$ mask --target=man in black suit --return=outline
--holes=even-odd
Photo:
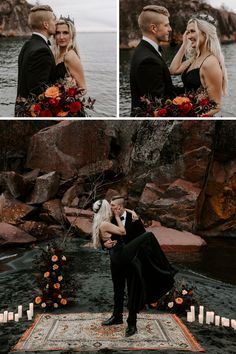
[[[123,312],[124,298],[126,281],[127,279],[128,292],[129,290],[129,283],[132,282],[133,278],[135,275],[134,269],[126,269],[122,268],[122,264],[118,267],[111,262],[111,271],[113,284],[114,294],[114,304],[113,313],[111,317],[103,322],[102,325],[112,325],[119,324],[123,323]],[[126,230],[126,235],[122,238],[126,245],[128,243],[138,236],[144,233],[145,229],[140,219],[134,220],[133,221],[131,212],[125,209],[124,204],[124,198],[121,196],[117,196],[112,198],[110,203],[112,211],[116,210],[119,214],[124,225]],[[136,324],[137,320],[137,313],[129,309],[129,312],[127,320],[128,326],[126,330],[126,336],[130,336],[134,334],[137,330]],[[116,241],[109,240],[104,243],[104,246],[112,252],[112,247],[115,245]],[[115,219],[111,221],[115,224]]]
[[[162,50],[159,44],[168,41],[171,30],[169,22],[169,12],[165,7],[153,5],[149,5],[144,7],[138,19],[139,26],[143,36],[134,53],[131,64],[130,76],[131,98],[132,98],[131,115],[135,115],[134,109],[141,106],[140,97],[144,95],[151,99],[155,98],[172,97],[174,93],[174,89],[168,68],[162,56]]]
[[[55,33],[56,27],[56,18],[50,6],[44,5],[37,6],[34,6],[30,11],[28,22],[33,31],[31,38],[24,44],[20,52],[18,60],[18,75],[17,98],[28,98],[32,94],[39,95],[45,88],[49,84],[54,81],[55,71],[55,60],[49,45],[49,37]]]

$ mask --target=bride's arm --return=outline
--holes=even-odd
[[[115,225],[110,222],[103,222],[100,227],[102,234],[107,233],[113,234],[116,235],[122,235],[120,236],[126,235],[126,231],[124,226],[121,221],[119,216],[117,215],[115,216],[117,224],[118,225]]]
[[[182,74],[187,67],[191,64],[191,59],[190,59],[183,61],[183,57],[184,57],[187,44],[187,40],[186,31],[183,36],[183,41],[181,46],[173,59],[169,68],[170,74],[175,75]]]
[[[74,50],[70,50],[66,55],[64,60],[67,68],[72,78],[74,78],[77,84],[84,92],[83,94],[85,94],[87,90],[83,66],[82,67],[82,63],[79,57],[75,52]]]
[[[132,221],[135,221],[139,219],[139,217],[135,211],[130,209],[126,208],[126,211],[130,212],[132,215]]]

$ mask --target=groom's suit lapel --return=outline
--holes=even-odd
[[[165,62],[162,56],[151,44],[144,40],[141,40],[140,44],[148,49],[165,63]]]

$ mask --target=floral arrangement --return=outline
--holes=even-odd
[[[213,101],[210,100],[205,90],[200,89],[196,92],[189,92],[182,95],[178,96],[173,99],[167,98],[168,99],[163,98],[151,100],[145,96],[141,97],[142,108],[136,108],[134,114],[135,116],[150,117],[209,117],[208,112],[217,107],[217,104]]]
[[[19,117],[83,117],[88,116],[85,109],[93,109],[95,99],[88,98],[88,99],[82,96],[83,91],[75,85],[72,85],[69,81],[62,80],[49,87],[41,94],[37,96],[35,95],[28,99],[22,98],[17,98],[16,105],[16,115]]]
[[[172,312],[180,314],[186,314],[186,311],[188,311],[191,305],[195,304],[197,302],[193,287],[186,284],[184,280],[180,281],[182,282],[176,282],[173,288],[158,301],[157,306],[158,309]]]
[[[71,273],[68,268],[68,262],[67,258],[64,253],[61,249],[54,245],[48,245],[45,251],[43,248],[41,255],[36,258],[35,264],[40,273],[38,273],[38,284],[39,286],[36,290],[36,295],[34,300],[35,304],[40,306],[42,309],[63,307],[69,303],[75,290],[75,283]]]

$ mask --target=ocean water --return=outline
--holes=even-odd
[[[224,45],[222,47],[225,59],[225,62],[228,74],[228,95],[222,98],[222,110],[216,115],[219,117],[236,117],[236,68],[235,64],[236,60],[236,43]],[[119,98],[120,102],[119,113],[120,117],[129,117],[130,113],[131,101],[129,81],[130,64],[131,58],[133,54],[133,50],[120,49],[120,96]],[[169,47],[165,49],[165,57],[168,64],[170,63],[176,52],[178,48],[173,48]],[[181,81],[180,76],[175,76],[177,77],[172,77],[174,85],[181,85]]]
[[[84,67],[88,90],[88,96],[97,99],[94,108],[94,112],[90,112],[92,117],[114,117],[117,113],[117,76],[116,33],[104,33],[78,33],[77,35],[81,58]],[[13,117],[14,107],[16,95],[17,79],[17,62],[20,49],[27,38],[0,38],[0,117]]]

